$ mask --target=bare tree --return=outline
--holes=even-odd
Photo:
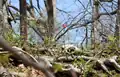
[[[27,11],[26,13],[27,9],[26,0],[19,0],[20,4],[20,32],[21,38],[24,42],[25,43],[27,39]]]
[[[116,45],[119,47],[120,40],[119,42],[120,32],[119,34],[120,30],[120,0],[118,0],[118,5],[117,16],[116,20],[115,33],[116,41]]]
[[[48,39],[53,38],[54,34],[55,20],[55,18],[56,14],[55,16],[56,10],[55,12],[56,8],[56,0],[44,0],[46,9],[47,11],[47,17],[48,15],[47,22],[47,28],[48,32],[47,30],[47,37],[50,38]]]
[[[3,0],[0,0],[0,26],[1,24],[0,29],[0,35],[3,35],[3,28],[4,24],[3,26],[4,23],[3,19],[4,21],[3,14]]]
[[[93,0],[93,20],[95,20],[94,23],[93,21],[92,30],[92,36],[91,41],[93,48],[97,48],[95,47],[98,41],[98,39],[97,39],[99,35],[98,34],[97,27],[98,29],[98,18],[96,21],[95,19],[98,17],[99,13],[99,1],[97,0]]]

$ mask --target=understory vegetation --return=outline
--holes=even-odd
[[[120,77],[120,20],[120,0],[0,0],[0,77]]]

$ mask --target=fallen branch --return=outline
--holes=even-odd
[[[75,60],[78,59],[83,58],[81,59],[88,60],[93,60],[91,61],[96,60],[98,60],[96,58],[84,56],[69,56],[65,57],[67,56],[61,56],[63,57],[59,57],[56,61],[60,62],[58,61],[66,62],[70,61],[70,62]]]
[[[24,51],[20,48],[15,46],[11,47],[17,49],[17,51],[23,52],[24,53],[28,55],[26,56],[28,56],[34,61],[38,63],[39,63],[32,55]]]
[[[118,56],[114,56],[109,58],[101,58],[101,59],[93,57],[81,56],[71,56],[65,57],[67,56],[64,56],[60,57],[55,61],[62,62],[60,61],[65,62],[71,62],[77,59],[79,60],[81,58],[88,61],[90,60],[91,61],[96,61],[97,64],[98,62],[98,66],[99,66],[106,72],[110,75],[111,75],[107,67],[109,65],[114,67],[115,69],[116,70],[120,72],[120,66],[116,61],[116,60]]]
[[[79,77],[80,73],[81,75],[81,70],[79,68],[75,67],[71,64],[60,63],[56,63],[54,64],[62,66],[61,70],[59,70],[55,71],[55,76],[58,77],[62,77],[63,75],[63,73],[65,77]]]
[[[109,72],[107,67],[105,66],[111,66],[115,68],[115,70],[116,70],[120,72],[120,66],[116,61],[116,60],[118,56],[114,56],[109,58],[97,60],[97,62],[105,72],[112,76],[113,75]]]
[[[10,72],[11,75],[12,73],[13,77],[15,76],[16,77],[16,76],[21,77],[26,77],[26,74],[21,72]]]
[[[30,66],[34,67],[35,69],[40,70],[48,77],[54,77],[54,75],[50,72],[46,66],[46,64],[42,63],[41,64],[39,63],[34,62],[29,59],[26,55],[16,49],[11,47],[2,37],[1,35],[0,37],[0,46],[4,49],[9,51],[17,56],[19,57],[17,58],[20,58],[24,63],[29,65]]]
[[[7,51],[3,51],[5,52],[0,52],[0,54],[8,54],[10,52]]]
[[[120,72],[120,66],[116,61],[118,56],[115,56],[111,57],[111,58],[106,60],[105,63],[106,64],[113,65],[113,66],[116,70]]]

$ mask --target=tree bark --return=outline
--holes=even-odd
[[[118,7],[117,14],[116,18],[117,16],[116,21],[115,34],[115,38],[116,38],[115,42],[117,46],[118,47],[119,47],[119,43],[120,43],[119,39],[120,35],[119,33],[120,31],[119,32],[120,28],[120,0],[118,0]]]
[[[4,23],[3,10],[3,0],[0,0],[0,35],[3,35],[3,29]]]
[[[25,43],[27,40],[27,14],[26,10],[27,10],[26,0],[19,0],[20,4],[19,3],[20,7],[20,30],[21,40]]]
[[[99,39],[98,35],[99,37],[98,33],[97,29],[98,29],[97,25],[98,27],[98,21],[97,17],[99,16],[99,2],[97,0],[93,0],[93,20],[97,19],[97,20],[93,22],[92,27],[92,33],[91,31],[92,35],[91,39],[92,47],[93,48],[97,48],[95,47],[98,42],[98,37]]]
[[[48,27],[47,37],[49,38],[53,38],[54,34],[55,20],[56,13],[55,15],[56,11],[55,12],[56,7],[56,0],[46,0],[45,3],[47,11],[48,18],[47,21],[47,27],[48,25],[47,29]]]

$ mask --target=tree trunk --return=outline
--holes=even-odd
[[[3,35],[3,29],[4,23],[3,10],[3,0],[0,0],[0,35]]]
[[[21,41],[22,39],[23,43],[26,43],[27,39],[27,14],[26,10],[27,10],[26,0],[19,0],[20,4],[20,29]]]
[[[86,49],[88,45],[88,27],[86,25],[86,35],[85,33],[86,41]]]
[[[93,50],[95,47],[96,49],[96,45],[98,42],[99,36],[98,38],[99,35],[97,29],[98,29],[97,24],[98,26],[98,20],[94,21],[96,22],[93,22],[92,29],[92,36],[91,41]],[[99,2],[97,0],[93,0],[93,20],[97,19],[96,17],[98,17],[99,13]]]
[[[55,15],[56,11],[55,12],[56,7],[56,0],[47,0],[45,1],[47,12],[48,17],[47,22],[47,27],[48,25],[47,30],[48,28],[47,37],[49,38],[53,38],[54,34],[55,20],[56,13]]]
[[[51,45],[49,46],[53,45],[50,43],[54,43],[55,42],[54,37],[54,33],[55,21],[56,13],[55,15],[56,11],[55,12],[56,8],[56,0],[44,0],[45,5],[47,12],[47,18],[48,16],[47,21],[47,30],[46,35],[44,41],[45,44],[47,44],[49,45],[47,46]],[[48,43],[46,43],[46,42],[47,42]]]
[[[119,32],[120,26],[120,0],[118,0],[118,8],[117,13],[116,24],[115,31],[115,35],[116,41],[115,42],[118,47],[119,47],[119,43],[120,43],[119,39],[120,35],[119,34],[120,30]]]

